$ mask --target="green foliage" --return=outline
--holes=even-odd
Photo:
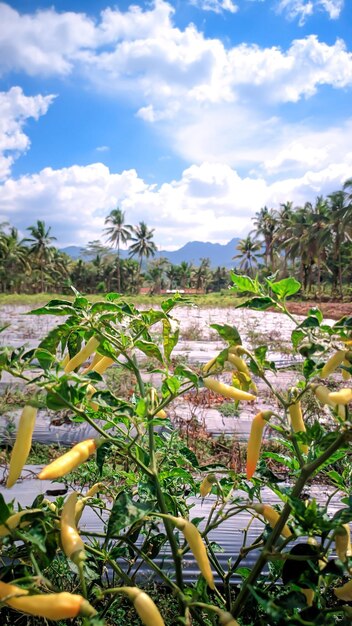
[[[273,412],[266,416],[265,436],[274,435],[276,449],[264,442],[256,472],[248,477],[214,457],[209,463],[186,446],[168,420],[171,407],[186,394],[196,394],[200,377],[188,363],[173,363],[171,357],[180,333],[172,312],[179,302],[179,295],[165,299],[160,309],[141,310],[114,291],[92,303],[77,292],[73,300],[53,299],[32,313],[36,315],[55,315],[67,318],[46,336],[34,350],[0,348],[0,368],[30,384],[31,401],[60,414],[64,408],[66,421],[86,422],[96,430],[100,445],[96,454],[62,479],[82,497],[93,482],[101,482],[97,493],[83,503],[95,512],[98,525],[84,537],[88,559],[80,570],[62,553],[59,526],[64,497],[57,497],[54,509],[39,495],[20,524],[1,537],[0,578],[6,581],[18,580],[19,584],[87,593],[99,616],[83,626],[111,626],[118,620],[138,624],[133,607],[119,596],[111,596],[111,588],[144,585],[138,576],[142,565],[161,583],[152,594],[168,626],[178,623],[218,624],[219,611],[232,611],[241,626],[259,625],[346,624],[349,616],[344,603],[339,601],[332,590],[351,578],[352,555],[335,552],[335,535],[342,525],[352,522],[352,466],[350,449],[352,422],[348,404],[344,416],[332,403],[323,405],[316,396],[316,387],[326,383],[328,391],[348,385],[349,365],[339,366],[325,382],[320,379],[321,369],[333,352],[346,349],[344,341],[351,340],[352,318],[344,318],[332,326],[326,325],[319,309],[311,309],[305,320],[297,324],[287,310],[286,299],[301,289],[297,280],[268,278],[264,284],[253,278],[233,276],[234,290],[253,296],[242,305],[265,311],[269,306],[289,316],[294,326],[292,333],[292,356],[296,358],[297,382],[287,389],[275,389],[276,366],[268,356],[268,345],[264,343],[251,351],[244,347],[238,329],[227,324],[212,324],[226,345],[217,357],[215,371],[232,371],[232,387],[253,391],[255,377],[267,388],[266,400]],[[197,545],[183,527],[177,528],[170,516],[192,520],[208,553],[200,552],[218,578],[218,592],[211,591],[201,573],[193,585],[185,585],[183,560],[198,557]],[[72,358],[92,336],[98,340],[97,354],[115,361],[107,372],[87,368],[87,362],[66,373],[62,364],[64,357]],[[242,549],[226,564],[221,561],[222,541],[214,542],[214,531],[225,523],[234,533],[242,530]],[[144,378],[140,357],[147,358],[161,380],[160,388],[154,388]],[[192,510],[194,498],[211,498],[210,514],[196,518]],[[0,497],[0,523],[5,523],[20,506]],[[331,492],[320,502],[314,497],[313,480],[326,482]],[[223,415],[241,415],[242,404],[226,402],[219,408]],[[301,402],[303,422],[295,422],[289,406]],[[238,371],[228,361],[230,350],[236,350]],[[7,607],[0,609],[4,624],[9,623],[11,610]],[[212,473],[211,490],[205,494],[203,480]],[[34,380],[27,376],[34,364],[41,370]],[[171,554],[172,567],[163,567],[164,553]],[[241,529],[244,511],[251,521]],[[32,624],[31,618],[19,617],[19,623]],[[156,340],[153,330],[156,324],[162,329]],[[254,554],[254,560],[249,568],[246,556]],[[44,460],[34,445],[37,461]],[[176,599],[168,605],[165,595]],[[306,602],[312,590],[312,603]]]

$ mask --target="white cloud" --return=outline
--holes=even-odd
[[[29,148],[30,144],[29,138],[23,131],[26,121],[30,118],[38,119],[42,115],[46,113],[55,96],[52,95],[46,96],[41,95],[26,97],[20,87],[13,87],[7,92],[0,92],[0,180],[6,178],[10,173],[12,165],[16,158],[23,153]]]
[[[300,176],[287,178],[271,183],[267,182],[263,176],[240,176],[233,168],[223,163],[204,163],[187,167],[179,179],[160,185],[148,185],[132,170],[114,173],[101,163],[95,163],[84,167],[74,166],[58,170],[46,168],[37,174],[24,176],[17,180],[9,179],[0,187],[0,201],[3,216],[23,231],[34,219],[41,219],[51,226],[60,245],[76,244],[84,246],[88,241],[101,237],[105,216],[118,205],[125,211],[129,222],[135,224],[142,220],[155,229],[156,243],[162,248],[180,246],[195,237],[199,240],[211,240],[225,243],[233,236],[246,234],[252,227],[251,216],[264,205],[277,206],[282,202],[292,200],[296,205],[315,198],[319,193],[326,194],[341,187],[343,183],[350,175],[352,163],[352,151],[345,156],[344,162],[339,161],[315,171],[311,170]]]
[[[202,10],[207,11],[211,11],[218,14],[222,13],[225,11],[229,11],[230,13],[234,13],[238,11],[238,6],[231,0],[190,0],[190,4],[191,4]]]
[[[156,0],[152,7],[143,11],[140,7],[132,6],[124,12],[117,9],[105,9],[96,23],[85,14],[69,12],[57,13],[54,9],[40,10],[33,14],[21,14],[5,4],[0,4],[0,72],[21,71],[34,75],[79,73],[101,90],[128,97],[142,119],[155,122],[170,118],[191,104],[243,101],[254,97],[257,101],[296,102],[301,98],[313,96],[321,84],[338,88],[349,87],[352,83],[352,56],[342,40],[330,45],[320,41],[313,35],[293,41],[286,51],[277,47],[265,48],[244,43],[227,48],[220,39],[208,38],[192,24],[182,29],[176,27],[173,22],[174,8],[164,0]],[[339,0],[294,0],[282,0],[280,6],[288,12],[320,5],[333,17],[340,9]],[[230,0],[206,0],[207,4],[229,9],[235,4]]]
[[[283,12],[288,18],[293,20],[297,18],[299,19],[299,25],[303,26],[308,17],[312,16],[315,11],[323,11],[327,12],[330,19],[338,19],[343,8],[344,4],[344,0],[278,0],[277,10],[279,13]]]

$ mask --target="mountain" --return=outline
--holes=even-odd
[[[229,268],[237,265],[237,260],[233,262],[232,258],[236,253],[236,247],[240,239],[234,238],[225,245],[216,243],[195,241],[189,242],[177,250],[172,251],[162,250],[158,251],[155,258],[163,257],[167,259],[173,264],[178,265],[183,261],[199,266],[201,258],[209,258],[212,267],[223,266]],[[60,250],[73,258],[73,259],[84,258],[82,254],[82,248],[77,246],[69,246]],[[128,258],[128,251],[121,250],[121,258]]]

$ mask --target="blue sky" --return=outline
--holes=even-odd
[[[118,205],[125,211],[127,223],[135,224],[142,220],[155,230],[155,240],[160,248],[175,249],[190,240],[226,242],[234,236],[244,236],[252,227],[251,217],[264,205],[275,207],[289,200],[298,205],[340,188],[346,179],[352,177],[352,3],[346,0],[179,0],[109,4],[100,0],[86,2],[21,0],[0,5],[0,221],[9,220],[24,236],[26,227],[41,218],[50,226],[60,246],[75,244],[83,246],[90,240],[101,238],[105,215]]]

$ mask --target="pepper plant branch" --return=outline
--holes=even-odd
[[[278,520],[267,540],[262,551],[249,575],[245,581],[232,607],[232,613],[235,617],[239,615],[243,608],[251,587],[256,581],[258,577],[261,573],[267,561],[268,556],[278,540],[291,512],[292,506],[287,501]],[[349,439],[351,435],[351,431],[346,431],[338,435],[335,440],[318,458],[302,467],[301,472],[294,486],[291,494],[291,498],[298,498],[309,479],[320,466]]]

